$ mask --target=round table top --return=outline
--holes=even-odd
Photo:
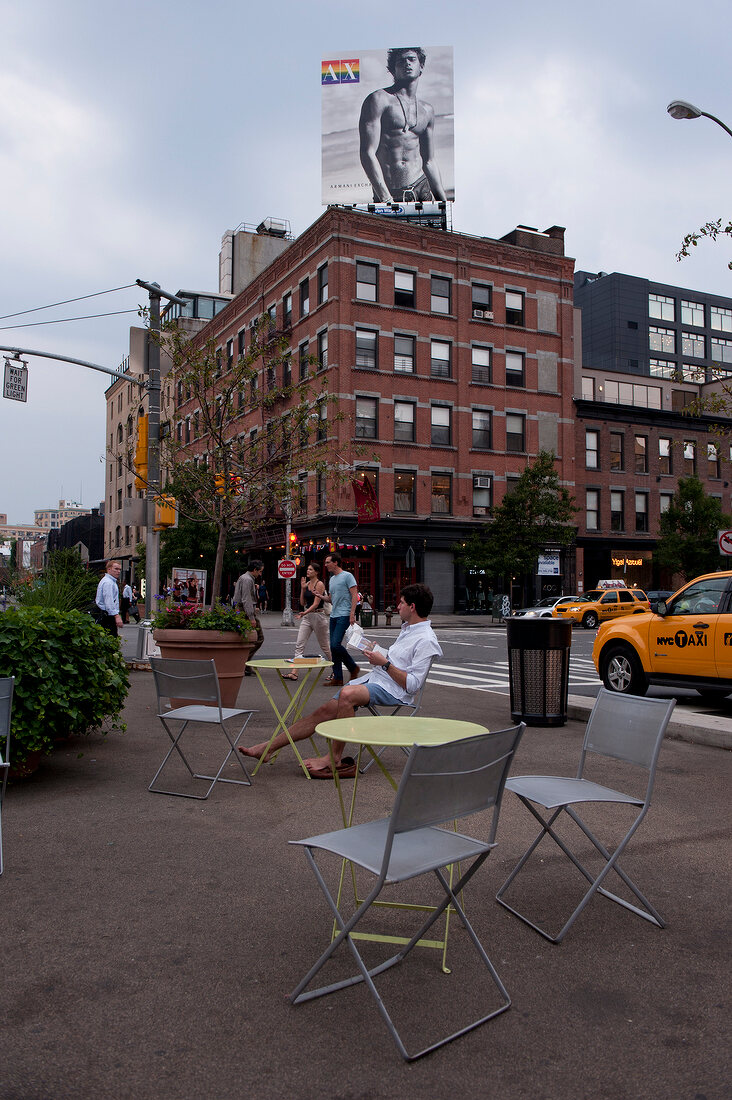
[[[438,745],[487,733],[487,727],[475,723],[443,718],[399,716],[369,716],[329,720],[316,726],[316,732],[330,740],[375,746],[410,746],[415,743],[423,745]]]
[[[332,667],[332,661],[328,661],[324,659],[314,664],[295,664],[292,659],[283,658],[255,659],[247,662],[247,667],[258,668],[283,669],[299,671],[309,671],[313,669],[320,669]]]

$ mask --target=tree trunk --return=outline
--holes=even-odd
[[[221,584],[223,569],[223,561],[226,547],[228,530],[225,522],[221,521],[218,528],[219,533],[214,570],[210,594],[210,606],[213,606],[216,601],[220,598]]]

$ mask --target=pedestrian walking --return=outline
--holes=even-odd
[[[119,578],[121,573],[121,565],[119,561],[109,560],[106,564],[106,572],[99,582],[95,598],[95,602],[101,614],[100,625],[114,636],[118,637],[118,628],[123,625],[120,610]]]
[[[259,579],[263,572],[264,566],[262,561],[255,559],[250,562],[247,571],[238,578],[235,586],[233,602],[235,608],[241,608],[250,620],[257,633],[257,640],[250,655],[250,660],[261,647],[264,640],[262,628],[257,609],[257,591]],[[254,675],[247,665],[245,675]]]

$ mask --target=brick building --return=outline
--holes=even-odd
[[[265,312],[290,339],[293,373],[311,354],[345,418],[319,427],[331,437],[339,454],[348,456],[356,439],[372,457],[358,459],[358,480],[369,480],[380,507],[380,521],[358,524],[352,489],[301,469],[294,525],[302,558],[321,557],[331,543],[340,548],[362,591],[372,594],[380,607],[396,601],[401,583],[416,577],[432,586],[436,610],[448,611],[479,603],[481,578],[465,579],[455,562],[453,547],[483,523],[531,458],[542,449],[556,452],[560,479],[574,492],[574,362],[573,261],[564,255],[564,230],[555,226],[543,233],[522,226],[498,240],[399,224],[389,218],[333,207],[289,245],[208,323],[204,332],[219,344],[224,365],[247,348],[251,324]],[[175,411],[177,435],[196,452],[195,407],[184,400]],[[270,594],[279,591],[274,567],[285,546],[260,540],[247,547],[265,557]],[[236,431],[263,427],[248,422],[245,409]],[[574,584],[570,562],[564,562],[567,588]]]

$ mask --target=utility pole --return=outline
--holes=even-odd
[[[146,572],[145,613],[147,619],[152,617],[154,596],[159,592],[159,532],[155,531],[155,502],[161,491],[160,478],[160,348],[159,335],[161,326],[160,307],[161,297],[184,306],[185,301],[175,295],[162,291],[158,283],[150,283],[137,279],[135,283],[149,292],[149,331],[147,336],[146,365],[148,400],[148,482],[146,492]]]

